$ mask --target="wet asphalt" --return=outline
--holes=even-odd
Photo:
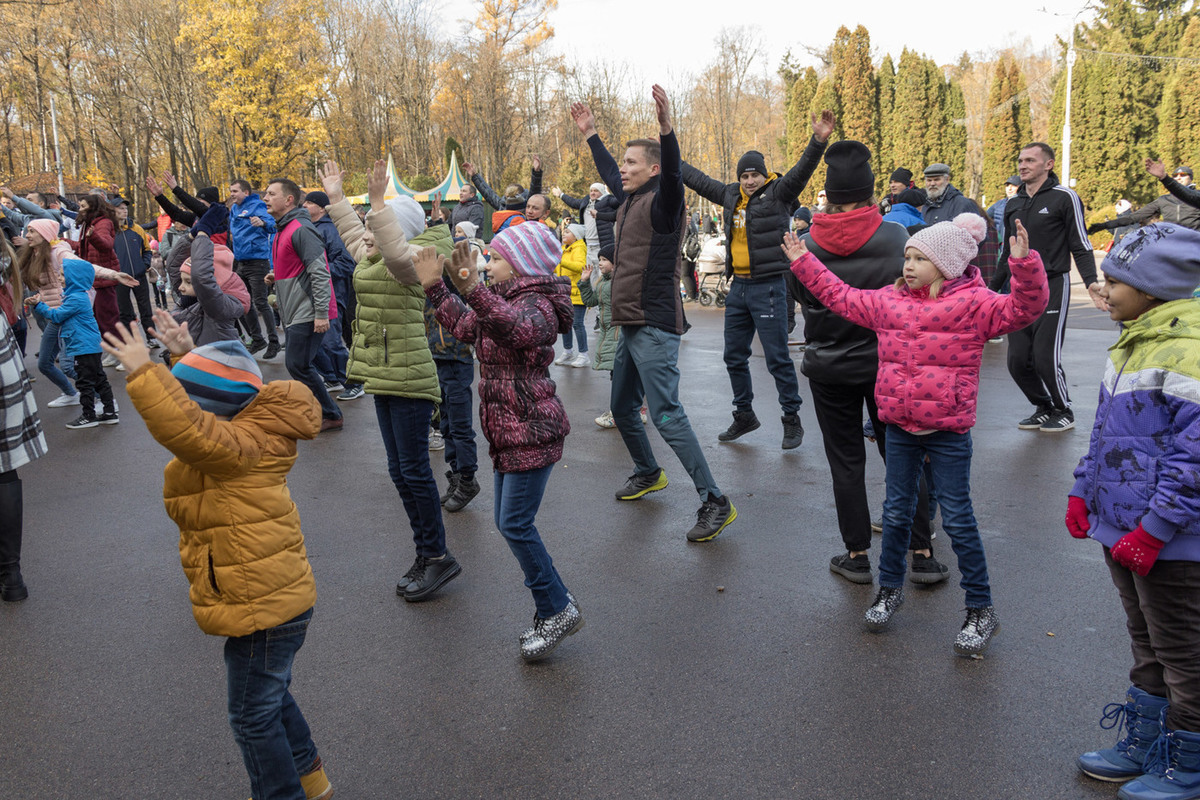
[[[826,566],[841,547],[824,453],[803,378],[805,443],[785,453],[774,388],[757,345],[751,364],[762,428],[729,445],[715,439],[730,421],[731,394],[722,359],[722,311],[688,306],[693,328],[680,346],[681,396],[715,475],[739,509],[739,519],[711,544],[685,542],[699,502],[686,474],[654,431],[650,436],[672,484],[640,502],[617,503],[612,494],[632,470],[618,434],[591,421],[607,408],[608,375],[585,369],[551,368],[574,427],[537,518],[561,575],[581,602],[587,626],[541,664],[521,663],[516,638],[534,613],[520,570],[493,525],[491,478],[481,471],[482,493],[463,512],[446,515],[448,543],[465,571],[428,603],[405,604],[393,587],[413,558],[411,534],[388,472],[370,397],[346,405],[346,429],[305,444],[289,485],[300,510],[319,595],[313,623],[295,665],[294,690],[341,798],[1112,798],[1117,788],[1078,775],[1075,755],[1116,740],[1096,725],[1103,705],[1121,698],[1130,661],[1123,616],[1097,544],[1070,539],[1062,525],[1072,470],[1086,447],[1106,348],[1117,335],[1105,316],[1076,302],[1063,358],[1080,427],[1058,436],[1015,429],[1030,409],[1006,373],[1004,344],[988,345],[982,375],[972,486],[1002,628],[983,660],[966,660],[951,653],[965,605],[946,535],[934,540],[936,555],[951,565],[951,582],[927,589],[912,587],[888,632],[870,635],[859,624],[875,588],[848,584]],[[123,392],[121,374],[110,370],[122,409],[121,425],[82,431],[64,429],[72,410],[43,408],[55,392],[44,378],[35,383],[51,453],[20,472],[25,488],[25,572],[31,599],[0,607],[0,785],[6,798],[246,798],[249,784],[225,719],[222,640],[202,634],[191,616],[174,527],[161,506],[163,450],[153,442]],[[874,507],[883,504],[883,464],[869,452],[868,484]],[[263,366],[267,378],[287,377],[281,363]],[[444,486],[442,455],[434,452],[432,466]]]

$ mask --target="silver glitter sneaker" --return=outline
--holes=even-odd
[[[583,618],[577,607],[572,603],[568,603],[567,607],[562,611],[549,618],[536,620],[533,635],[522,642],[520,647],[522,659],[529,662],[544,658],[568,636],[572,635],[582,628],[584,624]]]
[[[894,613],[904,602],[903,588],[880,587],[872,606],[867,610],[864,616],[864,622],[867,628],[872,631],[881,631],[886,627]]]
[[[534,624],[522,631],[519,637],[519,641],[522,645],[531,637],[535,634],[538,618],[535,612],[533,623]],[[575,606],[577,610],[581,611],[581,606],[569,589],[566,593],[568,603]]]
[[[981,654],[988,646],[993,635],[999,630],[1000,625],[993,605],[981,608],[968,608],[966,619],[954,643],[954,650],[957,654],[965,656],[975,656]]]

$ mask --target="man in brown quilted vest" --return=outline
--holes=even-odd
[[[670,107],[665,91],[658,84],[652,88],[660,129],[660,140],[638,139],[629,142],[619,167],[600,139],[591,110],[583,103],[572,104],[571,115],[587,140],[599,173],[621,205],[614,226],[615,251],[612,284],[612,323],[622,327],[614,362],[610,405],[614,421],[633,460],[636,472],[616,494],[618,500],[632,501],[668,486],[667,476],[655,459],[639,413],[644,394],[655,426],[689,473],[702,500],[695,525],[686,535],[691,542],[711,541],[737,517],[737,510],[716,484],[679,398],[678,347],[685,325],[679,286],[682,268],[681,241],[685,214],[681,155],[670,117]]]

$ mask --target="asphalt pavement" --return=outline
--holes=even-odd
[[[1131,658],[1121,610],[1097,544],[1070,539],[1062,523],[1073,468],[1086,448],[1112,323],[1079,301],[1073,309],[1063,358],[1080,427],[1059,435],[1018,431],[1015,422],[1031,410],[1007,375],[1004,344],[987,345],[982,375],[972,486],[1002,628],[982,660],[959,659],[950,648],[964,616],[958,570],[944,533],[934,540],[935,555],[952,566],[949,584],[911,589],[887,633],[867,634],[859,622],[875,591],[830,574],[827,563],[841,548],[822,442],[803,381],[805,444],[785,453],[774,388],[757,345],[751,366],[763,428],[730,445],[715,439],[730,421],[731,394],[722,359],[722,311],[687,307],[694,325],[680,346],[681,395],[714,473],[739,510],[739,519],[711,544],[686,543],[699,501],[684,470],[655,432],[650,435],[672,484],[639,502],[617,503],[612,494],[633,470],[617,433],[592,423],[607,408],[608,374],[553,366],[573,429],[536,521],[559,570],[581,604],[587,625],[542,664],[522,664],[516,638],[534,614],[519,568],[493,525],[491,479],[484,467],[481,493],[463,512],[446,515],[447,539],[464,572],[428,603],[405,604],[393,587],[413,559],[411,533],[391,483],[370,397],[346,404],[346,429],[303,445],[289,485],[300,512],[320,595],[307,641],[295,662],[294,691],[341,798],[1112,798],[1117,788],[1081,777],[1073,764],[1077,753],[1116,741],[1097,725],[1103,704],[1121,699]],[[73,409],[46,409],[54,388],[43,378],[35,384],[51,452],[20,472],[25,485],[25,575],[32,597],[0,608],[0,785],[10,798],[246,798],[249,784],[227,724],[221,639],[204,635],[192,619],[173,526],[160,500],[166,451],[153,442],[125,396],[121,374],[109,369],[121,407],[121,425],[81,431],[64,429]],[[870,456],[868,479],[873,505],[883,504],[883,462]],[[263,366],[268,379],[287,377],[281,362]],[[445,466],[437,452],[430,454],[441,485]]]

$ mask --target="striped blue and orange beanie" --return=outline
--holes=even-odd
[[[193,401],[205,410],[220,416],[232,417],[248,405],[256,396],[263,385],[262,376],[254,358],[239,341],[226,340],[195,348],[176,362],[171,371]]]
[[[522,276],[552,275],[562,258],[562,245],[550,227],[540,222],[527,222],[504,229],[489,242],[489,247],[513,266],[515,272]]]

